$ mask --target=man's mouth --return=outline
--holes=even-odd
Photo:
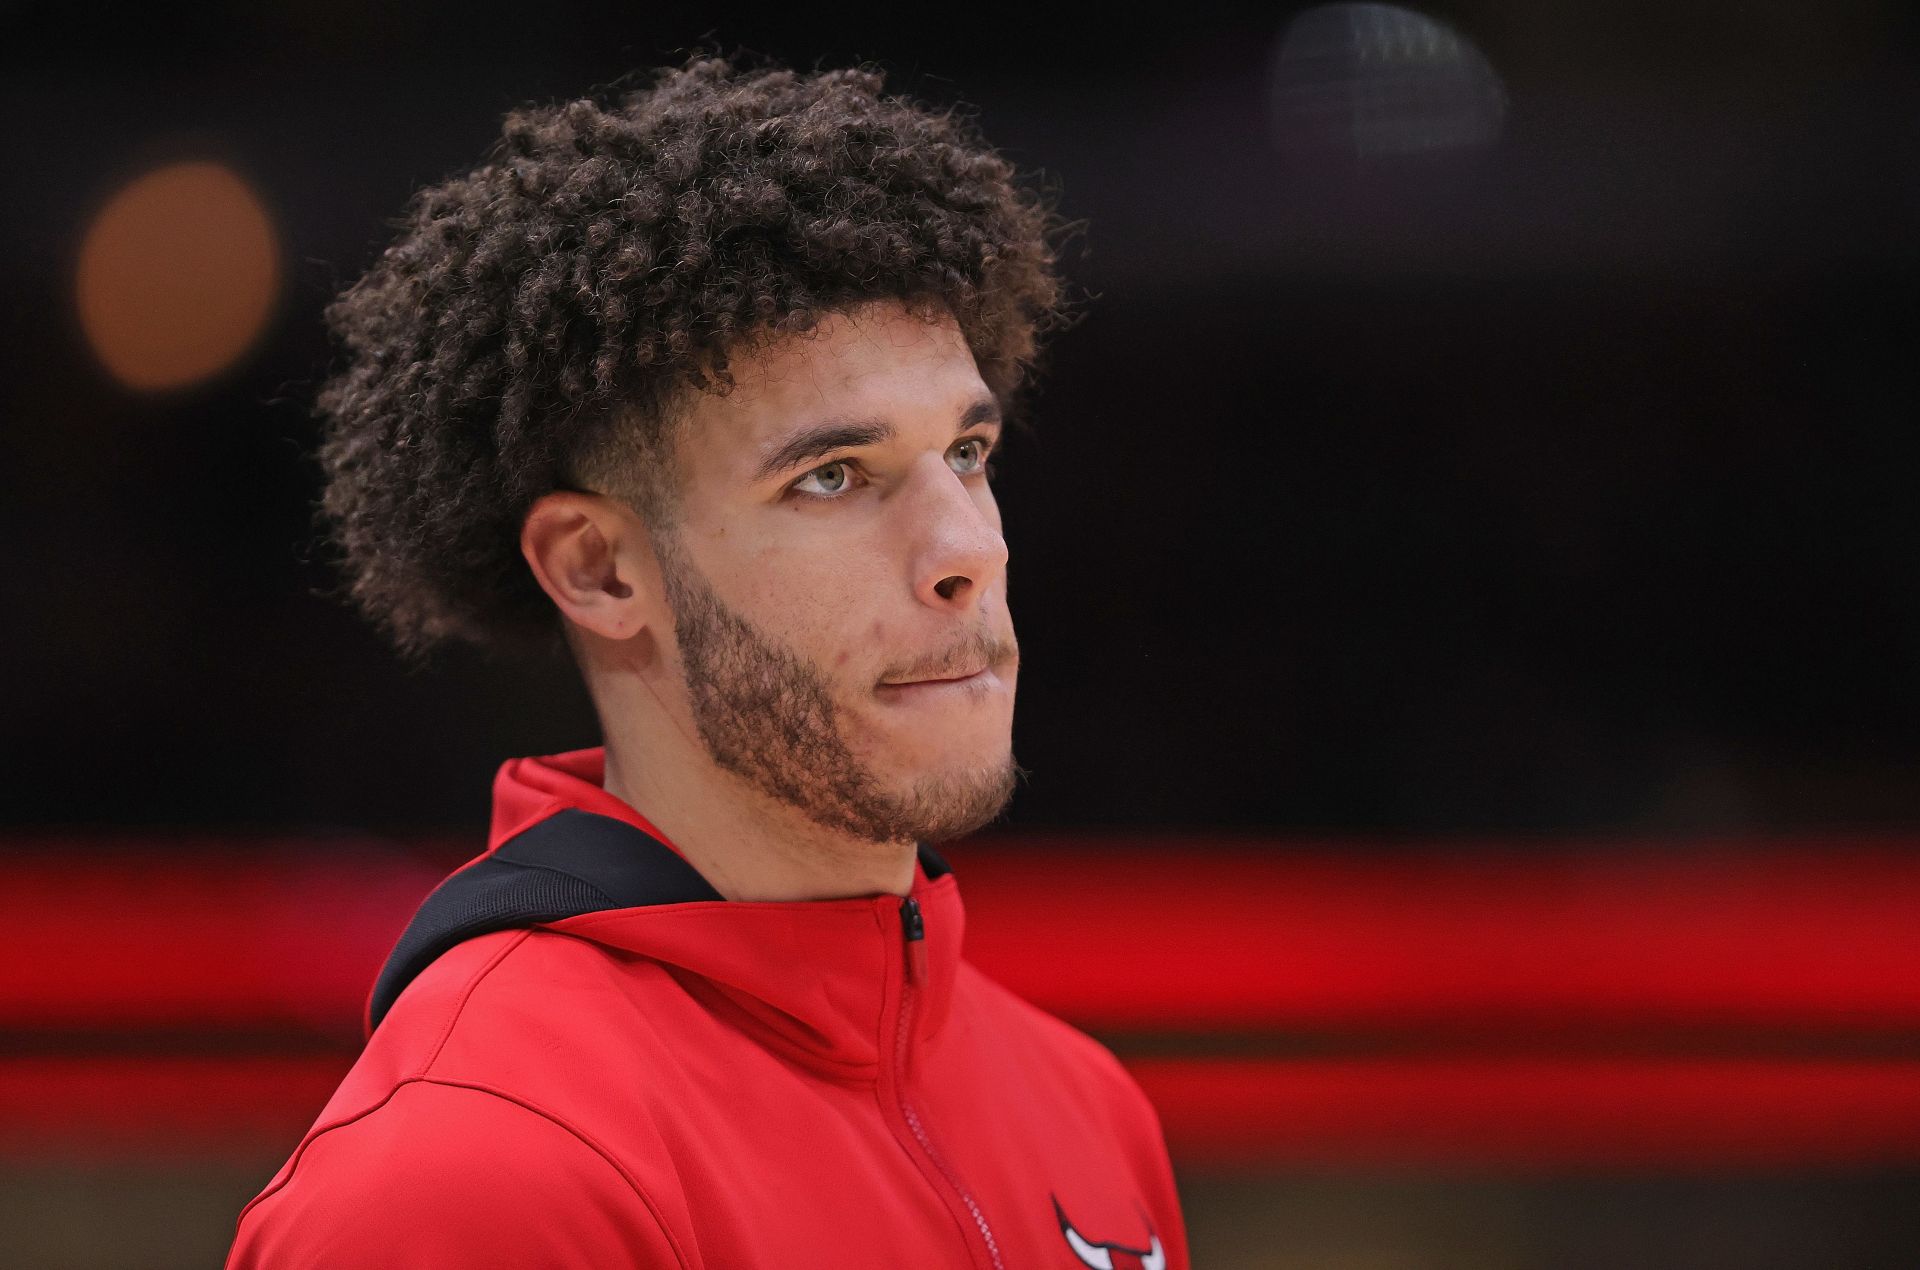
[[[920,683],[955,682],[972,678],[980,674],[988,667],[983,662],[981,665],[968,669],[957,670],[923,678],[882,681],[882,687],[909,686]]]
[[[876,695],[883,701],[899,704],[915,702],[952,702],[983,701],[1004,690],[1004,685],[991,665],[983,665],[976,670],[941,677],[899,681],[884,681],[877,686]]]

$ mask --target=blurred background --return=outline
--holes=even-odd
[[[308,522],[318,487],[307,402],[330,357],[319,310],[376,257],[411,190],[473,166],[515,104],[567,98],[706,42],[808,66],[873,59],[901,92],[976,107],[986,134],[1081,222],[1065,263],[1086,318],[1056,342],[1026,436],[1014,435],[1000,479],[1024,662],[1015,751],[1032,774],[1005,825],[949,851],[969,898],[969,954],[985,971],[1112,1045],[1161,1109],[1200,1267],[1338,1268],[1871,1267],[1920,1265],[1920,584],[1920,389],[1920,22],[1895,2],[1475,3],[995,14],[979,7],[841,9],[273,0],[194,6],[1,5],[0,468],[0,772],[0,1228],[22,1267],[163,1267],[217,1264],[241,1208],[292,1149],[357,1051],[360,1001],[400,926],[440,875],[481,849],[496,764],[599,741],[572,668],[453,657],[410,671],[338,601]]]

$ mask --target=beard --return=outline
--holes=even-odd
[[[723,602],[672,538],[662,534],[655,539],[693,717],[707,753],[717,765],[825,829],[875,843],[915,842],[940,843],[963,837],[994,821],[1005,809],[1023,773],[1009,750],[999,762],[925,775],[900,794],[889,790],[848,745],[828,679],[813,662],[759,631]],[[994,661],[1005,645],[989,640],[980,648]]]

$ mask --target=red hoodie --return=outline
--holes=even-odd
[[[923,845],[909,894],[798,902],[725,902],[642,816],[602,788],[603,750],[508,761],[496,777],[490,850],[449,877],[420,908],[373,989],[367,1047],[289,1161],[243,1212],[228,1267],[697,1267],[719,1270],[932,1267],[1188,1270],[1184,1225],[1158,1119],[1140,1089],[1106,1047],[991,982],[961,957],[964,913],[955,874]]]

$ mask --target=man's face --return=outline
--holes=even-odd
[[[999,412],[955,323],[916,319],[898,305],[883,304],[825,318],[814,333],[733,358],[734,391],[697,398],[676,445],[681,513],[674,530],[656,537],[689,711],[714,762],[828,829],[873,841],[945,841],[978,829],[1004,809],[1017,780],[1010,740],[1018,656],[1007,600],[1006,545],[984,465],[1000,434]]]

